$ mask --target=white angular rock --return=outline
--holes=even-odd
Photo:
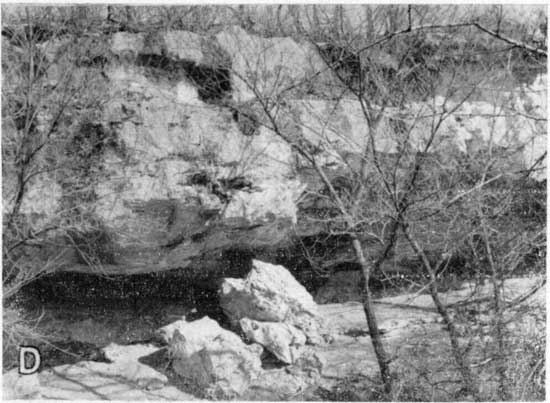
[[[266,180],[258,185],[258,190],[253,192],[245,191],[238,191],[233,194],[230,202],[224,210],[224,218],[242,218],[251,223],[257,223],[273,221],[278,217],[280,218],[285,217],[295,224],[297,221],[297,210],[296,201],[306,186],[298,181],[282,181],[275,179],[273,180]]]
[[[319,343],[323,340],[321,335],[324,325],[317,306],[312,297],[307,291],[284,267],[263,262],[253,259],[253,268],[245,280],[225,278],[220,290],[220,305],[231,321],[236,325],[243,317],[258,321],[271,322],[282,322],[300,329],[307,336],[307,340],[312,343]]]
[[[126,363],[130,361],[138,361],[139,358],[152,354],[159,350],[159,348],[149,344],[145,345],[141,344],[129,345],[119,345],[115,343],[111,343],[102,349],[106,359],[116,364],[122,363]]]
[[[121,55],[127,53],[131,54],[136,55],[143,50],[144,46],[144,35],[140,33],[141,34],[136,34],[125,32],[118,32],[112,35],[111,42],[111,49],[113,53]]]
[[[488,102],[466,102],[460,105],[447,101],[446,108],[458,108],[456,112],[443,121],[439,130],[430,147],[430,152],[447,153],[452,150],[469,153],[492,144],[513,150],[517,149],[518,162],[527,168],[546,152],[546,105],[545,76],[540,76],[531,87],[525,90],[526,95],[521,97],[517,95],[518,91],[509,94],[518,98],[511,101],[504,107]],[[322,151],[317,160],[324,164],[343,164],[342,155],[363,150],[369,138],[368,128],[364,125],[364,115],[359,103],[354,100],[342,100],[338,102],[327,100],[309,100],[297,99],[290,102],[289,107],[279,113],[282,117],[294,121],[304,137]],[[404,109],[386,108],[387,119],[383,119],[378,130],[374,133],[377,151],[395,154],[399,149],[399,135],[392,127],[390,119],[399,119],[411,128],[409,143],[415,149],[424,149],[431,133],[431,121],[429,117],[418,118],[419,115],[431,116],[427,111],[434,113],[442,113],[443,97],[436,97],[434,101],[412,103]]]
[[[232,78],[234,89],[234,99],[241,102],[255,98],[250,86],[254,85],[254,90],[266,95],[291,86],[312,75],[325,69],[325,64],[321,57],[313,46],[307,43],[298,43],[290,38],[265,38],[248,34],[242,27],[234,26],[219,33],[216,38],[220,46],[232,58],[232,68],[235,73]]]
[[[201,47],[201,43],[202,39],[201,36],[195,33],[187,31],[168,31],[163,36],[165,49],[167,56],[177,60],[186,60],[193,61],[197,63],[201,63],[204,62],[204,56]]]
[[[169,342],[169,350],[173,360],[173,367],[176,373],[185,378],[189,379],[196,385],[212,393],[216,396],[226,397],[236,397],[243,393],[249,385],[251,381],[255,379],[261,371],[260,355],[263,349],[258,345],[247,345],[235,334],[222,328],[212,319],[206,317],[190,323],[179,321],[160,330],[161,335]]]
[[[164,386],[168,381],[166,376],[149,366],[138,361],[141,358],[157,352],[159,348],[152,345],[143,345],[139,344],[133,345],[120,345],[112,343],[102,349],[106,359],[111,360],[111,364],[88,362],[82,363],[92,367],[97,366],[97,371],[102,372],[111,373],[122,379],[129,381],[141,388],[159,388]]]
[[[32,215],[35,219],[34,224],[38,226],[45,225],[58,209],[60,205],[60,201],[62,197],[62,188],[53,178],[49,177],[45,174],[40,174],[32,178],[26,186],[26,190],[21,203],[20,209],[21,213]],[[4,209],[9,211],[12,203],[5,203]]]
[[[246,337],[250,340],[260,344],[272,353],[284,363],[290,364],[294,363],[299,356],[298,347],[306,344],[306,337],[304,333],[295,327],[285,323],[271,322],[260,322],[246,318],[240,320],[240,326]]]
[[[195,105],[201,105],[203,101],[200,101],[197,88],[190,83],[184,81],[180,81],[176,87],[177,99],[176,97],[178,103],[190,104]]]
[[[198,320],[190,322],[187,322],[184,317],[180,320],[176,321],[157,330],[157,333],[163,341],[169,344],[172,344],[177,331],[180,335],[184,335],[186,339],[186,344],[189,354],[192,354],[202,349],[212,340],[225,330],[214,320],[207,316]]]

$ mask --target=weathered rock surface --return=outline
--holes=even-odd
[[[149,366],[138,361],[157,352],[160,348],[150,345],[137,345],[121,346],[113,343],[103,349],[105,356],[111,363],[84,361],[71,365],[64,365],[42,371],[39,376],[42,385],[41,390],[42,396],[49,399],[94,400],[195,400],[194,396],[184,392],[173,386],[167,384],[168,380],[166,376]]]
[[[113,98],[109,108],[108,122],[120,124],[119,138],[126,146],[129,157],[123,157],[107,152],[104,163],[109,170],[109,176],[97,186],[97,213],[117,246],[116,265],[126,264],[130,270],[139,271],[159,270],[187,266],[195,259],[206,254],[241,245],[262,246],[282,241],[292,222],[296,222],[296,200],[304,188],[300,182],[291,178],[289,170],[290,147],[265,130],[250,139],[242,135],[228,110],[206,104],[196,105],[196,99],[182,100],[181,88],[175,91],[157,86],[149,81],[136,69],[114,69],[110,73],[115,84],[112,91],[126,92],[130,87],[135,95],[130,99]],[[235,179],[241,179],[243,186],[233,185]],[[254,163],[246,162],[252,158]]]
[[[146,365],[139,362],[139,358],[152,354],[158,351],[158,347],[150,345],[135,345],[123,346],[112,343],[103,349],[104,354],[106,359],[113,363],[108,367],[112,372],[117,371],[119,375],[130,381],[136,383],[139,387],[147,389],[160,389],[168,381],[167,377]]]
[[[263,345],[267,349],[284,362],[291,363],[298,357],[297,347],[307,342],[315,344],[323,342],[324,322],[312,297],[284,267],[254,260],[252,270],[244,280],[240,279],[226,278],[221,285],[220,296],[220,305],[233,324],[240,327],[248,338]]]
[[[231,57],[233,84],[235,88],[234,97],[238,102],[242,102],[254,99],[256,95],[265,96],[303,84],[302,81],[309,79],[312,86],[318,86],[330,79],[330,75],[327,71],[325,63],[313,45],[306,43],[298,43],[290,38],[264,38],[249,34],[240,27],[234,26],[219,33],[216,37],[217,42]],[[314,73],[323,72],[319,77],[314,77]]]
[[[235,397],[243,393],[250,384],[252,380],[256,378],[261,370],[260,355],[263,349],[258,345],[247,345],[235,334],[222,328],[212,319],[205,317],[200,320],[192,322],[178,321],[164,328],[160,332],[169,343],[169,350],[173,360],[173,370],[182,377],[189,379],[196,385],[214,396]]]
[[[337,102],[320,99],[309,100],[294,100],[284,114],[298,128],[302,135],[322,151],[319,156],[323,164],[342,165],[344,156],[363,150],[372,134],[378,151],[390,154],[397,153],[401,141],[400,134],[392,128],[392,119],[401,120],[410,131],[409,140],[412,149],[423,150],[430,134],[431,117],[417,118],[423,114],[429,116],[442,114],[444,99],[437,96],[433,103],[413,103],[405,110],[387,108],[388,119],[383,120],[376,133],[369,134],[364,115],[358,102],[352,99],[344,99]],[[490,144],[508,149],[515,150],[516,164],[527,167],[544,154],[546,140],[545,101],[546,76],[540,76],[525,95],[520,96],[511,92],[509,107],[500,109],[489,102],[466,102],[460,105],[451,101],[446,102],[445,108],[457,108],[456,112],[443,121],[430,151],[446,153],[453,152],[472,153]]]
[[[306,343],[306,335],[295,327],[285,323],[271,322],[263,322],[252,320],[248,318],[242,318],[239,322],[241,328],[246,337],[251,340],[260,344],[270,351],[283,362],[289,364],[293,363],[299,355],[298,348]]]
[[[204,261],[219,259],[220,252],[231,249],[277,248],[288,239],[292,225],[300,223],[297,203],[304,192],[318,186],[303,170],[304,162],[291,147],[267,128],[261,125],[250,132],[244,129],[236,111],[244,102],[252,103],[250,87],[242,80],[252,81],[261,96],[300,84],[300,92],[289,97],[279,108],[278,122],[288,133],[308,139],[315,146],[319,163],[325,165],[331,175],[336,175],[345,158],[349,163],[369,138],[360,105],[352,99],[330,100],[321,95],[307,96],[306,78],[326,69],[315,47],[286,38],[263,38],[249,34],[241,28],[231,27],[210,38],[183,31],[173,31],[153,34],[116,32],[105,42],[110,58],[100,74],[92,67],[79,67],[74,71],[84,80],[91,71],[101,77],[86,88],[101,98],[102,110],[98,110],[92,126],[105,137],[101,149],[87,161],[94,164],[87,170],[95,173],[93,178],[75,178],[89,184],[93,192],[90,213],[102,234],[99,244],[90,249],[106,251],[95,256],[106,273],[126,274],[198,267]],[[512,109],[496,114],[492,104],[481,102],[464,103],[456,116],[450,116],[441,127],[441,135],[434,147],[439,150],[453,149],[469,153],[488,143],[504,147],[520,146],[514,162],[520,170],[529,166],[546,152],[546,123],[545,78],[541,78],[521,96],[511,100]],[[56,175],[40,174],[28,183],[21,209],[38,228],[66,210],[70,197]],[[376,136],[377,149],[387,153],[395,153],[399,141],[389,121],[396,116],[408,125],[421,107],[432,112],[441,112],[440,100],[411,106],[405,112],[387,108],[388,121],[382,121]],[[61,269],[90,271],[89,267],[72,245],[54,250]],[[47,73],[52,86],[61,77],[66,63],[63,41],[57,40],[48,49],[47,60],[63,60],[63,64]],[[15,190],[8,160],[3,183],[4,213],[13,205]],[[418,121],[410,137],[411,145],[416,149],[424,145],[430,121]],[[319,73],[310,84],[317,89],[334,78]],[[36,130],[48,130],[49,114],[42,111]],[[7,120],[2,122],[4,138],[16,129]],[[82,129],[75,120],[66,130],[76,132]],[[306,233],[315,234],[320,230],[313,225]],[[299,224],[297,234],[305,233]]]

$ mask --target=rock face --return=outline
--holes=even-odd
[[[109,73],[114,83],[114,93],[127,91],[130,87],[135,95],[130,99],[113,98],[109,108],[108,121],[120,125],[118,136],[127,146],[129,157],[122,157],[112,153],[105,154],[104,165],[112,168],[107,178],[97,185],[98,198],[96,212],[117,245],[116,265],[126,265],[136,271],[158,270],[188,266],[197,258],[206,254],[242,245],[259,246],[281,241],[292,223],[296,221],[296,201],[303,189],[303,185],[291,177],[289,170],[290,148],[269,131],[261,130],[257,136],[249,138],[241,133],[228,110],[191,99],[181,99],[188,91],[182,91],[181,84],[175,91],[150,82],[136,69],[114,69]]]
[[[275,91],[279,92],[296,85],[301,81],[309,78],[311,86],[318,86],[329,82],[331,76],[326,72],[325,63],[312,44],[304,43],[298,43],[290,38],[263,38],[249,34],[240,27],[235,26],[219,33],[216,37],[217,43],[231,56],[233,84],[235,88],[234,99],[239,102],[244,102],[253,99],[258,95],[267,96]],[[311,79],[315,74],[324,71],[324,72]]]
[[[225,397],[235,397],[242,394],[261,371],[260,355],[263,349],[258,345],[247,345],[235,334],[222,328],[212,319],[205,317],[193,322],[178,321],[159,330],[162,336],[169,344],[169,350],[173,360],[173,368],[177,374],[192,381],[196,385],[214,396]]]
[[[102,145],[84,159],[88,165],[77,179],[88,185],[92,198],[87,199],[95,233],[81,233],[82,240],[97,239],[97,243],[86,247],[92,252],[103,252],[83,258],[72,244],[65,245],[65,255],[56,246],[55,255],[60,269],[90,271],[89,261],[100,262],[104,273],[127,274],[209,266],[200,262],[219,261],[220,252],[231,249],[277,248],[288,238],[293,225],[299,223],[298,201],[305,191],[317,186],[303,170],[304,162],[289,145],[263,124],[266,117],[239,117],[239,110],[261,111],[251,98],[281,92],[300,83],[300,92],[284,92],[288,99],[278,107],[278,124],[288,133],[308,139],[318,151],[318,163],[324,164],[331,175],[348,159],[364,148],[368,138],[360,105],[354,99],[330,100],[305,88],[305,83],[320,93],[325,84],[334,80],[314,47],[288,38],[261,38],[236,27],[229,27],[210,39],[185,30],[151,34],[118,32],[102,41],[108,57],[99,74],[97,66],[79,66],[76,72],[84,79],[92,73],[102,78],[87,88],[102,101],[89,126],[76,122],[66,129],[87,139],[91,127]],[[460,118],[450,117],[442,126],[437,149],[455,148],[462,152],[473,152],[488,140],[505,148],[520,141],[518,169],[529,166],[546,151],[545,97],[524,97],[513,102],[522,116],[544,116],[537,121],[512,114],[494,115],[491,104],[479,102],[463,104]],[[71,208],[73,195],[64,193],[68,187],[55,176],[41,173],[29,181],[20,212],[27,215],[41,228]],[[392,115],[402,116],[402,112],[387,107],[388,121],[383,121],[375,143],[381,152],[395,153],[399,141],[390,125]],[[4,212],[9,211],[15,196],[14,178],[7,162],[3,186]],[[68,52],[62,40],[56,40],[47,52],[47,59],[55,61]],[[54,88],[66,70],[55,64],[48,72],[48,85]],[[417,148],[423,146],[425,130],[421,123],[411,134],[411,144]],[[46,131],[51,118],[43,112],[36,130]],[[4,137],[16,131],[7,118],[2,122]],[[421,108],[430,108],[431,103],[410,106],[409,117]],[[545,81],[540,79],[533,91],[545,87]],[[319,228],[310,228],[307,233],[314,234]],[[305,230],[298,225],[297,232],[302,235]]]
[[[318,308],[311,295],[294,278],[284,267],[254,260],[252,270],[245,280],[229,278],[224,279],[220,292],[220,305],[226,314],[235,326],[239,326],[249,339],[262,345],[285,363],[292,363],[298,357],[297,348],[307,342],[317,344],[323,342],[324,323],[318,312]]]

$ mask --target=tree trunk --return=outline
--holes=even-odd
[[[363,294],[362,292],[363,302],[363,308],[366,316],[369,332],[379,367],[386,394],[390,395],[392,388],[392,383],[389,363],[390,361],[383,345],[380,332],[372,304],[372,299],[369,287],[370,268],[365,258],[360,241],[356,238],[353,238],[352,243],[357,260],[361,267],[364,281]]]
[[[451,350],[457,366],[463,380],[466,392],[472,395],[476,401],[480,400],[477,384],[459,342],[460,335],[455,322],[449,313],[448,309],[439,297],[439,291],[437,285],[437,276],[424,251],[419,246],[417,242],[413,239],[406,226],[402,226],[403,231],[409,243],[417,255],[421,260],[424,268],[429,277],[429,285],[428,289],[433,302],[437,311],[442,318],[449,336],[451,346]]]
[[[493,319],[493,323],[496,335],[498,351],[497,354],[497,371],[499,379],[499,398],[502,400],[508,400],[508,381],[506,373],[507,362],[506,361],[506,349],[504,337],[504,319],[502,290],[504,280],[500,269],[493,259],[493,255],[486,223],[484,217],[481,218],[483,239],[491,273],[491,280],[493,287],[493,294],[495,314]]]

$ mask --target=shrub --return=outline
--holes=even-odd
[[[43,343],[48,338],[36,329],[41,317],[33,320],[25,316],[20,308],[6,307],[4,304],[3,317],[3,370],[6,371],[12,369],[18,365],[19,346],[26,345],[38,345]]]
[[[509,349],[512,353],[507,362],[508,364],[506,370],[509,381],[509,398],[513,401],[541,401],[545,400],[545,357],[546,343],[545,332],[540,332],[536,334],[528,334],[522,333],[511,340]]]

